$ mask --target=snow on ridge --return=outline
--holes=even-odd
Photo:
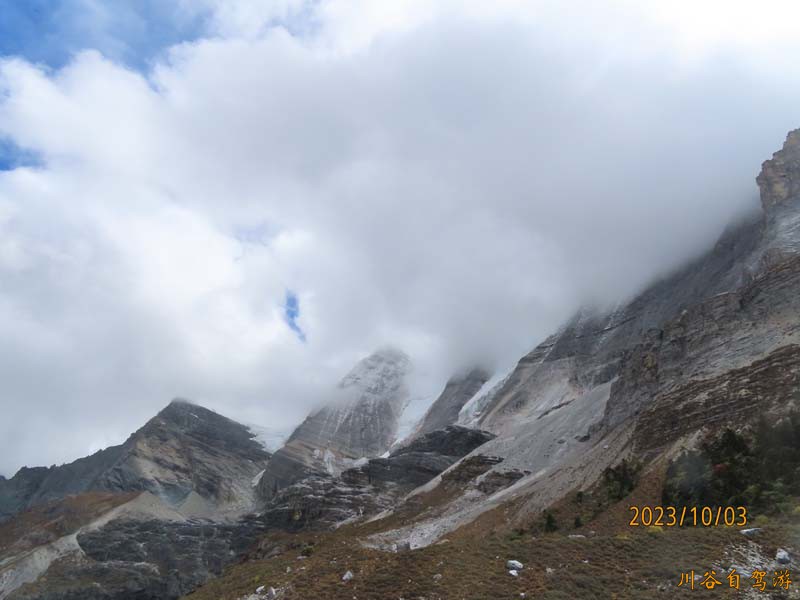
[[[266,451],[273,453],[283,446],[291,433],[291,430],[283,430],[250,424],[244,426],[246,426],[253,436],[254,441],[258,442]]]
[[[504,385],[510,376],[512,371],[498,373],[489,378],[473,396],[464,405],[461,409],[456,424],[468,427],[475,427],[484,410]]]

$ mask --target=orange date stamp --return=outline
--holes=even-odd
[[[747,525],[747,508],[743,506],[685,506],[681,507],[669,506],[630,506],[629,511],[633,513],[628,526],[635,527],[642,526],[647,527],[654,526],[677,527],[741,527]]]

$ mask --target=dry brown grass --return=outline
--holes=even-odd
[[[17,553],[72,533],[110,510],[133,499],[138,493],[117,494],[98,492],[92,492],[73,496],[68,496],[60,500],[43,504],[24,511],[5,523],[0,524],[0,547],[5,550],[0,553],[0,557]]]
[[[223,577],[194,592],[186,600],[234,600],[264,585],[287,589],[286,600],[382,600],[413,599],[484,600],[519,597],[524,592],[527,598],[568,599],[614,598],[621,599],[665,599],[713,592],[702,590],[687,592],[677,586],[681,572],[693,569],[700,574],[722,560],[726,546],[745,540],[737,529],[665,528],[660,532],[628,527],[627,504],[642,502],[653,503],[660,476],[656,473],[651,480],[643,480],[634,495],[612,506],[583,528],[586,539],[572,539],[567,536],[577,532],[570,528],[547,534],[520,532],[508,521],[509,507],[497,509],[449,536],[446,542],[405,553],[387,553],[361,547],[358,540],[365,532],[363,527],[349,526],[334,532],[306,538],[303,543],[314,542],[314,552],[301,561],[297,548],[270,559],[249,562],[232,567]],[[766,525],[764,534],[755,540],[769,557],[776,547],[800,536],[800,518],[791,517]],[[519,578],[509,577],[504,563],[513,557],[526,565]],[[716,588],[715,597],[732,597],[732,590]],[[340,578],[349,569],[356,577],[347,584]]]

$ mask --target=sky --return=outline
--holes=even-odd
[[[419,407],[432,399],[450,375],[474,365],[505,371],[583,305],[614,306],[709,247],[726,225],[759,207],[755,181],[760,165],[800,123],[800,42],[793,29],[800,15],[797,3],[643,2],[398,0],[391,3],[342,0],[175,0],[116,2],[97,0],[3,0],[0,17],[0,473],[10,476],[21,466],[60,464],[121,441],[175,397],[185,397],[243,422],[289,430],[320,402],[356,361],[385,344],[402,348],[413,360],[412,391]]]

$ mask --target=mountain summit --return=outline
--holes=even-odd
[[[409,393],[406,380],[411,365],[409,357],[401,351],[391,348],[383,348],[358,362],[342,379],[332,394],[329,403],[312,413],[292,434],[283,448],[276,452],[259,484],[259,492],[263,498],[269,498],[278,490],[310,473],[337,474],[354,460],[378,456],[388,451],[395,439],[401,414],[408,401]]]
[[[191,512],[222,512],[237,514],[251,510],[254,500],[251,481],[267,464],[269,456],[248,428],[214,412],[184,400],[173,401],[119,446],[113,446],[68,464],[47,468],[21,469],[13,478],[0,482],[0,521],[26,508],[74,494],[95,491],[119,493],[149,491],[171,506]]]

